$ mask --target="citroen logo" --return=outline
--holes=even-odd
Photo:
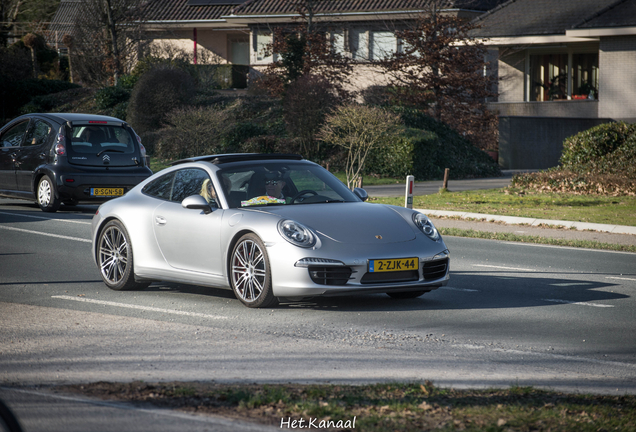
[[[376,235],[375,237],[376,239],[380,239],[381,241],[382,237],[381,235]]]
[[[110,160],[109,154],[108,156],[107,154],[103,156],[103,161],[105,162],[109,162]]]

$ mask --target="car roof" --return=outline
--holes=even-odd
[[[33,113],[28,115],[32,116],[35,115],[47,118],[63,123],[69,121],[82,121],[93,120],[124,122],[123,120],[113,117],[109,116],[92,114],[80,113]]]
[[[209,155],[183,159],[172,162],[171,166],[193,162],[209,162],[216,165],[225,163],[247,161],[272,160],[302,160],[303,156],[296,154],[283,154],[273,153],[269,154],[255,153],[235,153],[231,154]]]

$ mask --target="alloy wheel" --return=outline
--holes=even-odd
[[[125,235],[115,226],[110,226],[102,233],[99,245],[99,260],[101,273],[105,281],[110,285],[118,285],[126,275],[126,271],[128,266],[129,250],[128,242]]]
[[[231,264],[231,273],[235,291],[242,301],[250,303],[256,301],[264,291],[267,278],[267,273],[264,253],[258,244],[250,239],[247,239],[240,242],[234,251]]]

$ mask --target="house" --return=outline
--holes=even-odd
[[[264,49],[272,40],[272,28],[298,25],[301,21],[297,5],[305,2],[298,0],[154,0],[147,3],[143,23],[144,31],[154,46],[172,47],[191,52],[194,64],[209,61],[239,65],[249,65],[253,71],[270,63],[275,57],[265,55]],[[399,42],[392,31],[399,25],[415,19],[419,14],[428,12],[434,4],[441,14],[451,14],[471,19],[501,4],[506,0],[313,0],[314,12],[312,19],[329,32],[335,47],[350,56],[361,65],[399,49]],[[72,24],[79,10],[78,3],[86,0],[62,0],[57,13],[52,22],[49,43],[58,45],[64,33],[73,34]],[[368,79],[360,79],[360,86],[369,86],[372,82]],[[359,77],[368,77],[366,72]]]
[[[499,77],[498,100],[488,105],[499,114],[499,162],[503,169],[542,169],[558,165],[564,139],[581,131],[604,122],[615,121],[636,122],[636,4],[635,0],[510,0],[474,19],[479,26],[474,35],[484,38],[487,45],[499,53],[495,71]]]

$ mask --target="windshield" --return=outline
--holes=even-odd
[[[236,208],[269,205],[298,205],[322,203],[357,202],[361,201],[343,183],[322,167],[310,163],[294,162],[267,162],[260,161],[250,163],[230,164],[219,171],[218,175],[230,208]]]

